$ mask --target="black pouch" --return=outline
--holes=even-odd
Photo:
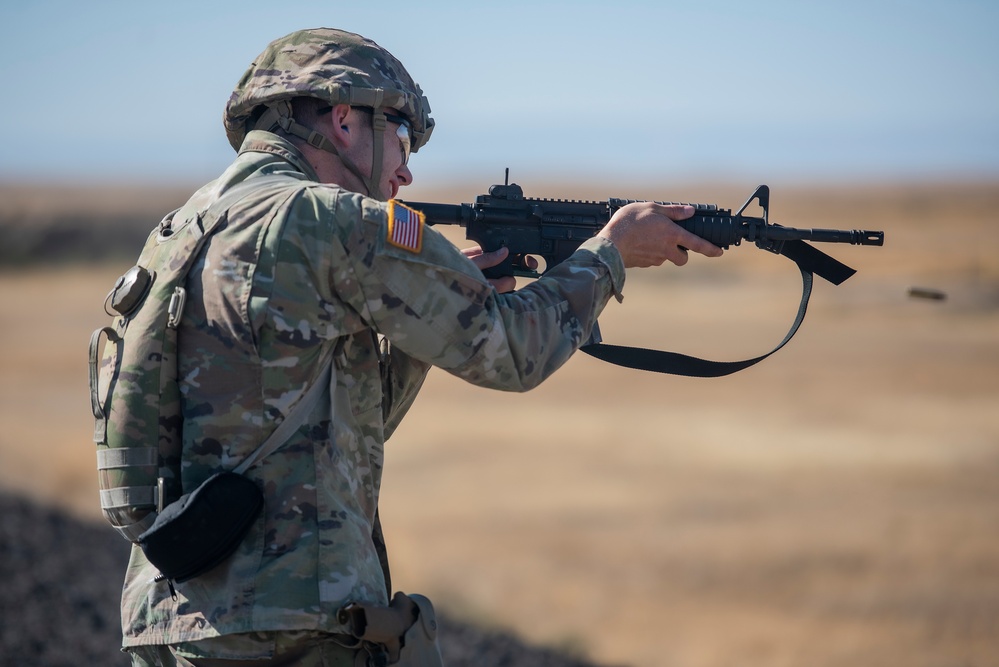
[[[237,473],[227,471],[212,475],[193,491],[165,507],[157,516],[152,526],[138,537],[138,543],[150,562],[159,569],[162,579],[183,582],[205,573],[219,565],[235,551],[258,516],[264,504],[263,494],[254,482]]]

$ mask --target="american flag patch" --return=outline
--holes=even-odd
[[[423,213],[409,208],[393,199],[389,204],[387,242],[392,245],[414,253],[419,253],[422,248],[422,237],[425,220]]]

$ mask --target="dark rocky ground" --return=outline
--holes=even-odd
[[[65,667],[85,665],[124,666],[130,663],[119,650],[120,636],[118,606],[120,583],[127,561],[128,547],[112,531],[80,522],[64,514],[35,505],[21,498],[0,493],[0,667]],[[441,645],[447,667],[593,667],[588,663],[545,649],[529,647],[507,634],[479,629],[445,617],[441,622]]]

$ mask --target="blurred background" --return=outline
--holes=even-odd
[[[806,324],[788,347],[759,366],[727,378],[695,380],[628,371],[578,356],[544,386],[524,396],[488,393],[434,372],[410,417],[389,444],[382,510],[399,589],[429,594],[452,616],[604,665],[999,665],[999,41],[999,4],[967,1],[931,2],[565,2],[197,3],[11,2],[0,10],[0,74],[4,83],[0,189],[0,490],[100,526],[84,350],[91,330],[106,323],[101,304],[116,277],[131,265],[149,228],[233,158],[220,123],[223,106],[238,77],[269,41],[301,27],[334,26],[368,35],[399,57],[427,92],[437,124],[431,143],[411,163],[417,180],[403,198],[468,203],[509,170],[528,196],[605,199],[609,196],[706,202],[736,209],[760,182],[772,187],[771,220],[792,226],[885,229],[884,248],[822,248],[859,271],[839,288],[817,281]],[[723,259],[629,273],[624,304],[611,304],[601,322],[606,340],[722,359],[752,357],[773,347],[792,321],[801,284],[789,262],[751,247],[732,248]],[[0,571],[0,588],[39,574]]]
[[[370,36],[399,57],[426,91],[438,122],[432,145],[413,165],[418,179],[430,184],[463,176],[481,183],[500,177],[507,166],[524,183],[546,178],[670,183],[720,178],[758,181],[995,175],[999,169],[999,86],[996,81],[997,47],[993,32],[999,16],[996,3],[969,0],[896,2],[887,0],[810,3],[775,0],[748,4],[729,0],[687,2],[533,2],[475,3],[442,1],[361,3],[299,2],[277,8],[272,2],[200,3],[69,2],[6,3],[0,28],[0,71],[7,89],[3,117],[10,128],[0,160],[0,176],[15,181],[42,179],[195,183],[214,176],[232,157],[220,125],[221,111],[239,75],[270,40],[302,27],[337,26]]]

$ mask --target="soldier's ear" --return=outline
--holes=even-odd
[[[346,144],[350,142],[352,138],[350,126],[353,120],[352,116],[356,115],[348,104],[340,104],[333,107],[331,114],[331,118],[332,134],[331,139],[335,142],[342,144]]]

